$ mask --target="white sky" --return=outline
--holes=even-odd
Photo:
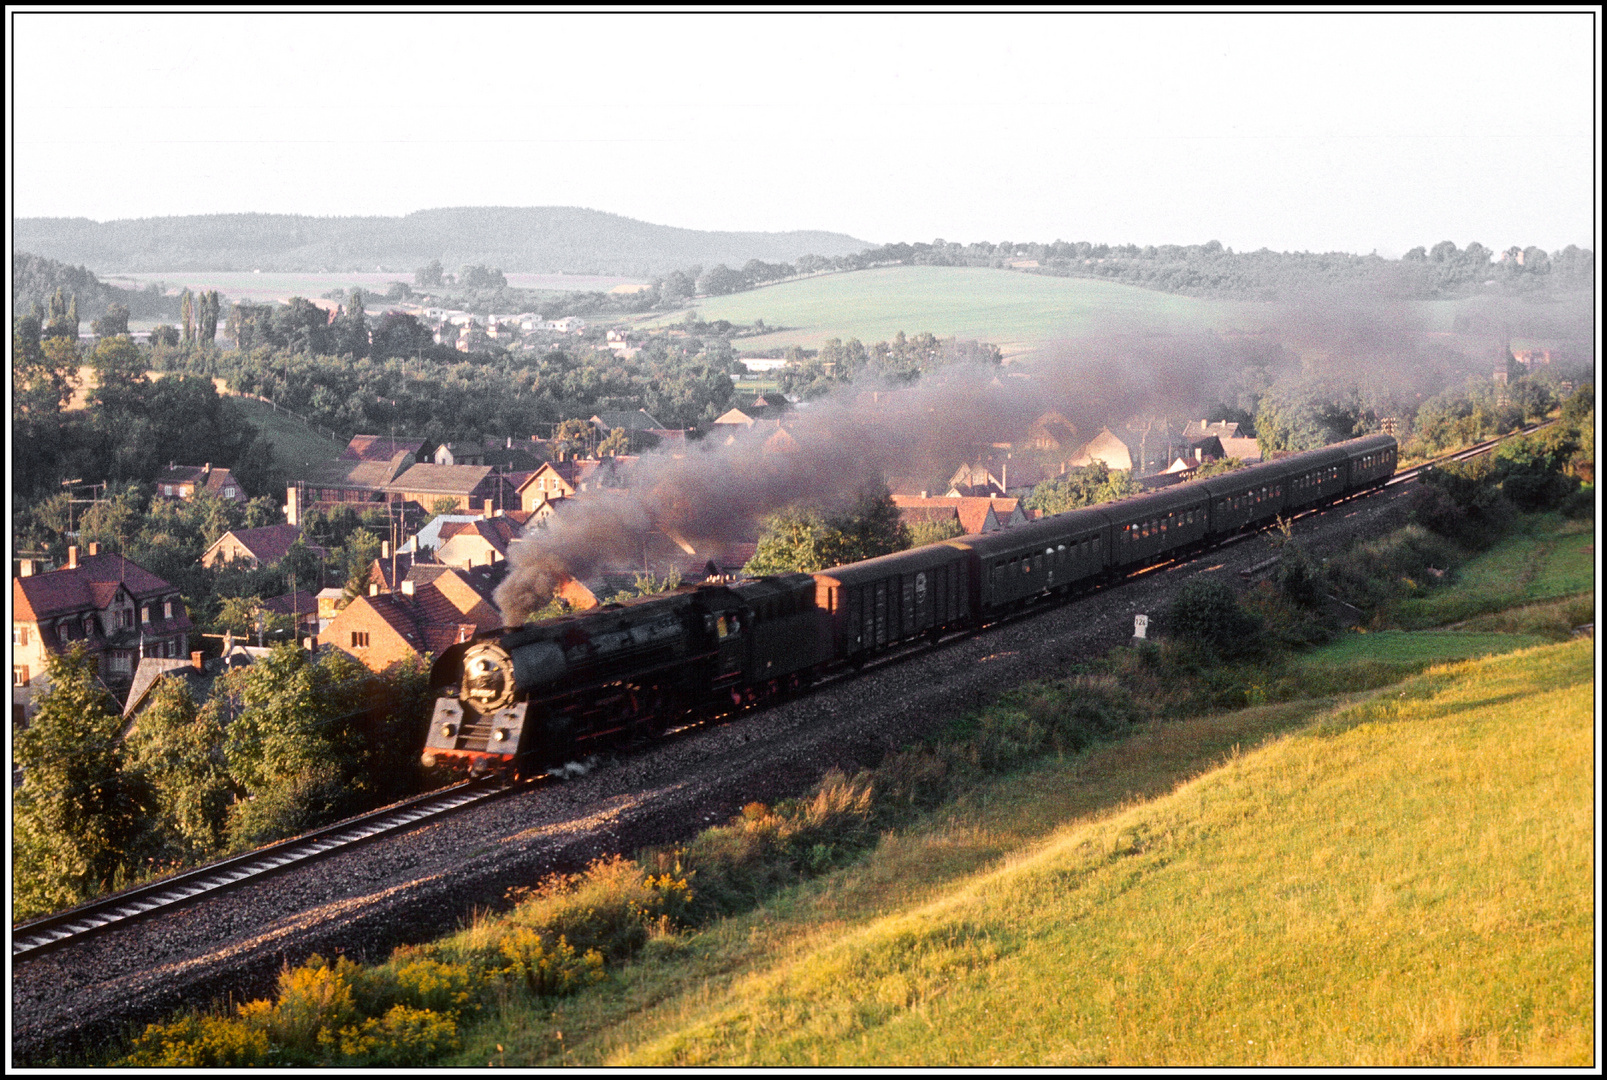
[[[1445,239],[1488,246],[1594,244],[1598,19],[1590,12],[1422,14],[553,14],[23,13],[11,10],[12,215],[120,218],[231,211],[393,215],[443,205],[578,205],[683,228],[752,230],[829,229],[869,240],[1077,240],[1192,244],[1214,238],[1237,249],[1378,251],[1390,255]]]

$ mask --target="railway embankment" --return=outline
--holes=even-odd
[[[1279,932],[1309,945],[1320,928],[1337,926],[1322,963],[1306,966],[1292,1009],[1309,1013],[1327,970],[1367,942],[1350,931],[1367,905],[1332,882],[1410,870],[1409,852],[1385,845],[1362,864],[1344,842],[1329,844],[1315,871],[1289,854],[1317,839],[1240,837],[1208,815],[1159,831],[1204,790],[1229,823],[1274,818],[1252,779],[1291,744],[1334,748],[1335,734],[1405,724],[1411,740],[1303,764],[1308,781],[1279,795],[1283,814],[1315,828],[1366,807],[1375,817],[1347,829],[1374,839],[1390,811],[1433,840],[1452,828],[1392,790],[1363,795],[1345,767],[1393,777],[1383,763],[1445,733],[1460,684],[1541,686],[1573,714],[1571,654],[1544,644],[1569,635],[1594,580],[1590,529],[1554,517],[1526,519],[1512,537],[1424,589],[1410,576],[1443,554],[1408,542],[1360,557],[1394,574],[1364,633],[1335,631],[1299,613],[1301,560],[1321,559],[1321,544],[1280,552],[1277,579],[1240,596],[1223,624],[1239,631],[1210,648],[1126,648],[957,716],[864,769],[830,775],[804,798],[749,804],[729,822],[634,861],[609,859],[578,875],[515,886],[509,920],[487,918],[452,939],[406,950],[376,969],[341,963],[285,971],[277,1004],[260,1008],[255,1028],[244,1017],[195,1016],[144,1040],[140,1060],[175,1064],[188,1047],[229,1043],[245,1064],[258,1044],[309,1062],[502,1064],[929,1063],[1105,1063],[1565,1062],[1578,1052],[1572,1016],[1551,997],[1541,1023],[1486,1030],[1499,1001],[1451,995],[1402,1042],[1407,993],[1396,993],[1384,1022],[1355,1027],[1356,1001],[1330,1002],[1351,1027],[1269,1039],[1264,1016],[1244,1025],[1243,1046],[1225,1037],[1184,1041],[1201,1000],[1169,1004],[1153,960],[1210,956],[1220,993],[1249,1001],[1274,954],[1257,945],[1291,896],[1323,899]],[[1425,602],[1451,611],[1491,570],[1517,558],[1533,570],[1489,625],[1414,632],[1385,629],[1403,617],[1431,624]],[[1087,994],[1050,996],[1084,1021],[1033,1025],[1031,1000],[1010,996],[1011,979],[1049,979],[1045,950],[1060,931],[1082,939],[1071,981],[1092,979]],[[273,1043],[272,1032],[318,1030],[296,1011],[295,980],[366,1001],[372,1013],[347,1015],[351,1051]],[[1059,906],[1067,926],[1030,929],[1019,914],[1038,905],[1039,863],[1071,859],[1048,874],[1074,899]],[[1140,897],[1163,886],[1171,922],[1137,931],[1122,926]],[[1289,882],[1270,900],[1265,879],[1236,884],[1220,867],[1266,866],[1272,851]],[[394,988],[426,977],[458,987],[460,1005]],[[1002,889],[1003,909],[954,925],[948,914]],[[969,1013],[992,1014],[1034,1036],[993,1041]],[[1469,658],[1528,647],[1517,675]],[[1516,964],[1522,948],[1467,960],[1469,972]],[[1174,894],[1209,870],[1197,908]],[[1465,720],[1481,732],[1518,722],[1506,715]],[[1482,743],[1449,771],[1490,765]],[[1470,949],[1439,928],[1435,941],[1460,957]],[[920,1026],[942,1018],[947,1037],[919,1039]],[[1251,919],[1233,922],[1233,896],[1250,905]],[[1203,938],[1171,942],[1182,928],[1207,928]],[[1554,777],[1530,776],[1523,784],[1567,788]],[[1215,836],[1236,855],[1199,846]],[[942,934],[908,933],[936,919]],[[1413,884],[1406,907],[1428,906]],[[1466,850],[1437,855],[1449,868]],[[1134,1027],[1147,1009],[1159,1026]],[[1316,630],[1332,640],[1309,648]]]

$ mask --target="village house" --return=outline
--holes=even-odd
[[[631,439],[633,449],[639,449],[642,444],[641,436],[661,429],[663,425],[643,408],[631,411],[604,411],[589,418],[589,422],[598,430],[601,436],[605,438],[615,429],[623,429]]]
[[[525,527],[531,516],[530,512],[514,511],[471,521],[445,524],[440,531],[440,543],[435,552],[435,559],[445,566],[462,567],[482,566],[506,560],[510,544],[522,537]]]
[[[444,442],[437,447],[433,457],[433,464],[447,466],[455,465],[472,466],[486,465],[484,445],[460,442]]]
[[[495,589],[506,576],[507,564],[461,568],[414,562],[393,592],[387,592],[371,581],[368,595],[355,598],[332,618],[319,635],[320,645],[341,648],[377,671],[407,656],[437,655],[450,645],[502,627],[503,619],[494,602]]]
[[[319,646],[338,648],[349,653],[374,671],[383,671],[395,662],[426,655],[437,656],[455,643],[471,640],[477,631],[475,624],[464,618],[431,584],[420,587],[404,580],[402,591],[356,597],[335,616],[318,636]]]
[[[293,621],[293,633],[298,641],[305,636],[318,633],[319,627],[318,602],[314,593],[309,590],[297,590],[296,592],[262,599],[261,603],[264,612],[289,618]]]
[[[1029,427],[1027,435],[1027,443],[1030,448],[1040,451],[1052,451],[1069,450],[1073,447],[1077,429],[1069,420],[1057,411],[1050,411],[1037,418]]]
[[[495,590],[506,577],[508,569],[506,562],[465,568],[448,566],[437,563],[417,562],[409,566],[405,574],[399,576],[393,589],[371,579],[368,594],[372,596],[390,592],[404,592],[410,586],[416,595],[423,586],[430,585],[451,604],[460,616],[485,631],[499,629],[502,619],[494,601]],[[428,594],[426,599],[433,599],[433,594]]]
[[[432,460],[425,440],[389,438],[371,435],[355,435],[336,461],[306,468],[302,478],[287,489],[286,522],[296,526],[306,511],[346,506],[361,511],[399,499],[389,490],[390,484],[413,465]]]
[[[13,719],[25,720],[35,692],[41,688],[46,657],[81,643],[96,659],[101,679],[116,693],[127,691],[141,657],[179,658],[188,655],[192,625],[177,588],[120,555],[99,552],[97,544],[89,544],[87,556],[80,558],[77,546],[69,547],[66,567],[35,575],[31,560],[23,560],[21,575],[13,579]]]
[[[711,422],[714,427],[732,428],[737,427],[749,428],[753,427],[758,418],[739,408],[734,407]]]
[[[432,511],[444,500],[452,499],[462,511],[478,506],[489,500],[499,509],[512,499],[513,492],[507,490],[504,477],[487,466],[421,464],[411,466],[384,489],[404,502],[413,502]]]
[[[640,458],[635,455],[618,455],[601,459],[574,458],[561,461],[544,463],[520,482],[514,490],[521,510],[534,512],[542,509],[542,504],[584,493],[594,493],[606,490],[623,490],[630,486],[631,470]]]
[[[1203,419],[1189,422],[1183,427],[1181,437],[1196,460],[1208,460],[1212,455],[1208,445],[1204,446],[1204,454],[1196,456],[1191,452],[1197,448],[1201,448],[1204,441],[1214,437],[1220,446],[1215,456],[1234,458],[1247,463],[1258,463],[1262,457],[1257,439],[1243,435],[1240,423],[1228,421],[1213,422]]]
[[[1129,471],[1133,470],[1133,457],[1128,445],[1112,433],[1108,427],[1102,427],[1097,435],[1078,450],[1069,463],[1073,467],[1084,467],[1098,461],[1115,470]]]
[[[1024,523],[1029,519],[1019,499],[999,497],[913,497],[894,495],[892,500],[906,523],[913,526],[917,522],[934,520],[931,511],[952,510],[965,535],[981,534]],[[943,520],[940,514],[936,520]]]
[[[162,498],[188,500],[202,492],[242,504],[250,499],[227,467],[214,469],[210,463],[199,466],[179,466],[171,463],[155,479],[157,495]]]
[[[300,525],[282,524],[250,529],[231,530],[225,533],[204,552],[201,561],[203,567],[214,568],[223,564],[239,561],[253,568],[270,565],[281,561],[301,537]],[[317,544],[306,543],[308,550],[322,560],[328,558],[328,552]]]

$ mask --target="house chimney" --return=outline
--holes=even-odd
[[[34,575],[34,560],[25,558],[20,560],[19,571],[19,577],[25,577]]]
[[[199,671],[204,671],[203,653],[200,651],[191,651],[190,656],[192,666]]]
[[[486,518],[494,517],[493,500],[488,498],[484,500],[483,509],[483,516]]]
[[[75,544],[68,547],[68,569],[76,569],[78,566],[78,548]]]
[[[401,585],[402,592],[404,596],[411,597],[415,595],[415,582],[410,579],[403,581]]]
[[[205,462],[203,468],[203,480],[209,477],[211,469],[210,462]]]
[[[927,490],[920,490],[920,498],[925,499],[929,497],[929,494]]]
[[[382,547],[381,555],[382,559],[389,559],[391,555],[390,543],[389,540],[382,540],[381,548]]]
[[[511,449],[513,440],[511,435],[507,436],[506,447],[507,449]]]
[[[369,591],[368,595],[371,597],[376,597],[379,593],[379,587],[377,583],[371,583],[369,586]]]
[[[99,554],[99,542],[90,542],[87,546],[87,554],[90,556],[95,556]]]

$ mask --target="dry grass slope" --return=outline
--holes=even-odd
[[[892,883],[878,919],[777,937],[775,947],[640,1014],[630,1028],[639,1041],[601,1056],[616,1065],[980,1065],[1455,1066],[1588,1065],[1593,1061],[1592,740],[1593,650],[1583,640],[1438,668],[1358,702],[1333,709],[1308,728],[1239,755],[1163,797],[1067,825],[1041,843],[921,902],[905,903]],[[940,829],[923,841],[937,859],[948,839]],[[767,920],[749,920],[749,934],[769,930]]]

